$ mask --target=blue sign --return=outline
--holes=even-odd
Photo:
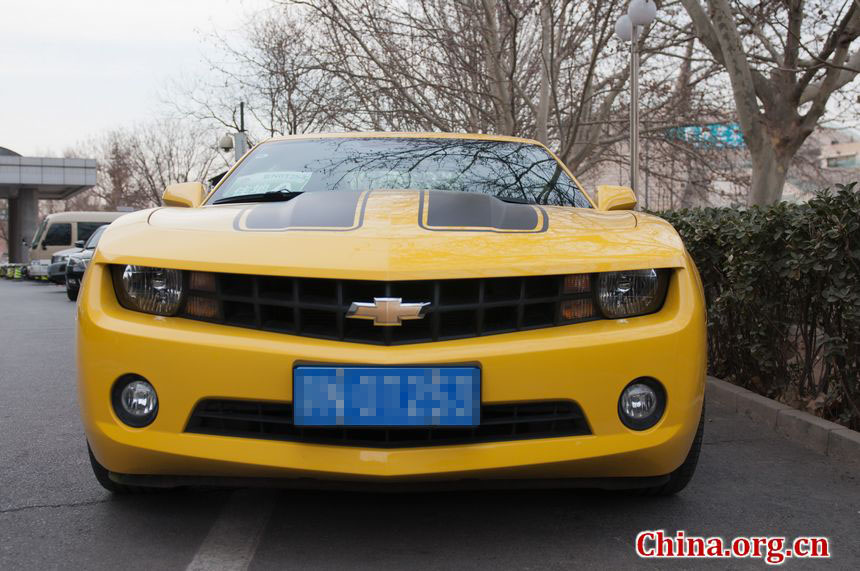
[[[712,123],[701,125],[691,125],[672,128],[667,130],[667,136],[672,139],[687,142],[699,147],[724,148],[744,148],[745,143],[741,129],[738,123]]]

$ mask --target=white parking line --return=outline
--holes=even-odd
[[[260,539],[271,514],[274,504],[273,492],[256,490],[240,490],[234,492],[223,508],[202,544],[187,568],[188,571],[233,570],[245,570],[249,567]]]

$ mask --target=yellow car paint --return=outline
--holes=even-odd
[[[83,424],[96,459],[109,470],[122,474],[193,476],[311,477],[324,479],[373,481],[660,476],[674,471],[686,457],[698,425],[703,403],[706,351],[703,289],[694,265],[675,230],[661,219],[641,213],[543,207],[550,224],[544,233],[434,232],[418,226],[419,193],[414,191],[369,192],[363,223],[350,231],[238,232],[233,225],[244,204],[156,208],[123,216],[105,232],[87,274],[78,303],[78,385]],[[316,339],[133,312],[118,305],[109,268],[110,264],[132,264],[179,269],[281,276],[391,280],[550,275],[650,268],[672,268],[666,303],[658,313],[626,319],[606,320],[467,339],[410,345],[380,346]],[[360,448],[184,433],[184,428],[196,403],[206,397],[288,402],[292,399],[292,369],[297,362],[385,365],[480,363],[484,404],[569,398],[583,407],[592,435],[406,449]],[[666,411],[656,427],[636,432],[622,425],[617,412],[619,394],[630,381],[643,375],[659,379],[669,396]],[[113,413],[109,396],[114,381],[127,372],[147,377],[159,393],[159,414],[146,428],[128,428]],[[433,134],[360,134],[364,136],[477,137]],[[494,140],[523,140],[490,136]]]
[[[370,192],[363,226],[349,232],[235,232],[234,221],[246,205],[214,205],[196,209],[167,207],[133,213],[115,222],[102,238],[94,263],[121,263],[181,269],[309,277],[392,280],[558,274],[660,267],[684,267],[684,247],[673,227],[661,219],[633,212],[607,212],[551,206],[543,207],[551,220],[546,233],[482,233],[428,232],[417,225],[419,194],[413,191]]]

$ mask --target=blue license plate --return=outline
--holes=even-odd
[[[476,367],[361,367],[299,366],[294,368],[294,424],[298,426],[404,426],[474,426],[480,424],[480,370]]]

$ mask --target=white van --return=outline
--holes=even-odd
[[[29,252],[29,277],[36,277],[47,276],[53,254],[61,250],[67,249],[81,241],[85,242],[96,229],[105,224],[110,223],[128,212],[119,212],[84,211],[80,212],[66,212],[50,214],[45,217],[37,229],[31,244]]]

